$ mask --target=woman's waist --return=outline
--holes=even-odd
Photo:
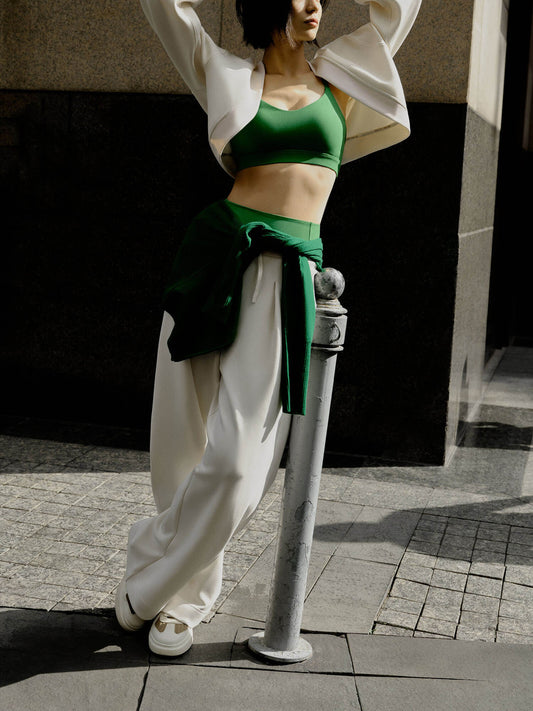
[[[320,224],[325,208],[336,178],[334,171],[326,167],[300,164],[275,164],[244,169],[238,173],[233,187],[227,198],[230,202],[263,212],[277,215],[282,217]]]
[[[287,234],[295,238],[308,241],[320,238],[320,224],[311,222],[306,220],[301,220],[277,214],[251,208],[247,206],[233,202],[227,199],[224,202],[225,207],[230,211],[236,220],[242,225],[258,222],[265,224],[275,231]]]

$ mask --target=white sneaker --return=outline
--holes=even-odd
[[[158,655],[169,656],[179,656],[189,650],[193,642],[193,630],[185,624],[161,611],[154,621],[150,629],[148,641],[150,650]]]
[[[115,611],[117,620],[120,626],[127,631],[133,632],[141,629],[145,622],[145,621],[135,614],[127,596],[126,585],[126,580],[124,576],[118,587],[115,598]]]

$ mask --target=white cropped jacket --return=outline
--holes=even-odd
[[[342,162],[347,162],[396,143],[408,137],[410,131],[408,114],[403,90],[393,57],[408,33],[417,15],[421,0],[356,0],[359,4],[370,5],[370,22],[318,49],[309,65],[314,73],[353,98],[347,118],[347,137]],[[230,141],[257,113],[262,95],[265,71],[263,63],[240,58],[219,47],[204,30],[195,9],[203,0],[140,0],[143,10],[175,66],[208,116],[208,134],[211,147],[219,163],[231,175],[235,175],[235,166],[231,153]]]

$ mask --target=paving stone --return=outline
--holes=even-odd
[[[371,632],[376,612],[379,608],[395,571],[394,565],[344,558],[333,556],[327,564],[319,578],[315,577],[316,582],[307,598],[304,608],[302,629],[333,632]]]
[[[513,617],[508,617],[500,616],[498,624],[498,631],[518,634],[529,635],[533,636],[533,622],[525,619],[517,619]]]
[[[439,558],[446,558],[469,562],[472,558],[473,552],[470,548],[460,548],[453,546],[445,545],[441,545],[436,553],[437,553]]]
[[[412,540],[425,541],[436,543],[440,543],[443,537],[442,532],[436,531],[432,531],[424,529],[417,528],[413,534]]]
[[[509,540],[514,543],[519,543],[531,546],[533,546],[533,529],[526,529],[512,526],[510,533]]]
[[[416,529],[422,529],[432,531],[442,532],[445,530],[447,523],[445,519],[427,517],[423,514],[420,518]]]
[[[474,538],[476,536],[479,525],[476,523],[471,523],[451,518],[448,523],[446,534],[462,537]]]
[[[437,569],[466,574],[469,572],[471,565],[469,561],[460,560],[456,559],[452,559],[444,557],[437,557],[435,561],[435,568]]]
[[[497,637],[496,641],[499,642],[509,644],[522,644],[533,645],[533,635],[523,635],[497,631],[496,637]]]
[[[507,549],[507,543],[502,541],[492,540],[476,539],[474,547],[476,551],[477,550],[487,551],[501,553],[505,553]]]
[[[413,637],[420,637],[436,639],[445,639],[450,640],[450,637],[445,635],[433,633],[428,632],[419,630],[415,630]]]
[[[533,560],[533,546],[510,542],[507,545],[507,556],[519,556],[525,559],[529,560]]]
[[[37,554],[32,563],[37,566],[54,569],[60,571],[69,571],[82,572],[87,574],[94,573],[100,565],[100,561],[87,559],[83,558],[58,554],[52,554],[46,552]]]
[[[0,707],[4,709],[24,709],[28,711],[38,711],[45,708],[60,711],[99,709],[109,708],[115,711],[130,711],[137,706],[148,665],[147,655],[134,654],[133,647],[138,641],[113,634],[113,626],[103,627],[108,623],[102,618],[95,618],[101,630],[93,626],[91,617],[31,611],[24,611],[29,623],[29,629],[24,628],[24,621],[17,623],[17,651],[4,651],[2,659],[2,670],[3,684],[0,690]],[[21,610],[3,612],[2,617],[9,616],[19,621]],[[85,617],[84,624],[77,625],[77,617]],[[34,649],[24,649],[28,641],[33,643]],[[55,627],[46,623],[46,619],[54,619]],[[69,632],[76,645],[69,645]],[[65,627],[58,617],[67,618]]]
[[[475,542],[475,538],[464,535],[454,535],[446,533],[442,539],[441,543],[443,548],[454,548],[471,550],[474,546]]]
[[[531,683],[531,668],[533,668],[533,648],[521,649],[511,646],[458,641],[396,638],[385,639],[372,635],[347,635],[356,674],[363,675],[376,675],[383,681],[388,677],[447,678],[453,680],[489,680],[508,683],[511,688]],[[470,711],[470,707],[449,705],[448,710]],[[410,711],[411,707],[398,704],[396,708]],[[426,708],[432,708],[425,699],[421,699],[427,704]],[[381,711],[380,707],[369,707],[375,709]]]
[[[44,526],[40,528],[37,535],[32,537],[33,539],[37,538],[41,539],[58,540],[63,540],[64,530],[54,525],[49,526]]]
[[[435,567],[436,561],[437,560],[436,556],[415,552],[406,552],[402,559],[402,563],[409,565],[422,566],[431,568]]]
[[[382,507],[402,510],[415,508],[420,509],[427,505],[432,489],[426,487],[407,484],[385,482],[360,479],[353,479],[345,492],[344,497],[345,502],[354,503],[369,506]]]
[[[89,545],[84,548],[82,555],[82,557],[87,559],[101,561],[108,561],[119,553],[119,551],[117,548],[112,548],[101,546],[91,546]],[[122,553],[124,551],[120,551]]]
[[[391,609],[382,609],[377,618],[377,621],[381,623],[386,624],[413,629],[415,628],[419,617],[418,615]]]
[[[477,561],[473,561],[470,568],[470,573],[475,575],[500,579],[503,579],[505,572],[505,566],[501,564]]]
[[[439,569],[434,569],[431,581],[431,586],[436,587],[459,591],[463,591],[465,587],[467,578],[466,574],[453,572]]]
[[[12,575],[14,579],[28,578],[32,580],[50,584],[63,586],[67,588],[77,588],[86,577],[85,573],[69,571],[60,571],[47,568],[43,568],[27,565]]]
[[[275,543],[271,543],[265,550],[261,550],[257,559],[236,588],[233,583],[233,589],[224,600],[218,609],[225,614],[240,616],[249,619],[264,621],[268,605],[271,581],[275,563]],[[312,588],[327,563],[329,556],[320,556],[311,554],[307,585],[308,591]]]
[[[456,624],[453,622],[435,618],[426,617],[422,616],[418,621],[416,629],[421,631],[441,634],[448,637],[453,638],[456,630]]]
[[[58,517],[54,514],[39,513],[38,511],[31,511],[24,514],[19,518],[20,522],[29,522],[34,524],[45,525],[49,525],[56,521]]]
[[[398,569],[397,574],[398,577],[405,580],[426,584],[430,584],[433,573],[433,569],[428,567],[406,564],[402,562]]]
[[[22,537],[27,537],[32,536],[42,528],[41,524],[34,524],[27,522],[15,521],[10,524],[9,529],[10,533]]]
[[[508,600],[502,600],[500,604],[499,613],[501,617],[513,618],[523,620],[533,620],[533,608],[530,603]]]
[[[483,563],[489,563],[495,565],[504,565],[506,562],[506,553],[498,553],[494,551],[474,550],[472,553],[472,563],[478,562]]]
[[[390,592],[390,596],[403,598],[420,602],[425,602],[429,587],[430,586],[397,578],[396,579]]]
[[[424,603],[397,597],[387,597],[384,602],[383,607],[385,609],[395,610],[416,615],[420,615]]]
[[[124,570],[125,566],[123,561],[119,559],[116,556],[105,562],[94,570],[95,574],[117,579],[120,580],[124,574]],[[91,561],[94,562],[99,563],[99,561]]]
[[[351,478],[335,475],[329,475],[323,473],[321,478],[320,487],[319,498],[323,500],[332,500],[340,502],[344,502],[344,495],[351,482]]]
[[[200,666],[153,665],[148,675],[140,711],[176,711],[176,689],[179,690],[180,707],[185,709],[200,708],[216,708],[220,711],[235,711],[236,697],[239,708],[257,711],[270,711],[274,708],[285,708],[289,699],[291,711],[306,711],[310,708],[323,709],[333,708],[339,711],[360,711],[353,676],[321,674],[303,674],[289,671],[283,666],[283,674],[276,667],[274,671],[247,669],[230,669],[214,667],[204,668]]]
[[[290,671],[295,672],[319,674],[353,674],[353,667],[346,637],[332,634],[307,634],[303,633],[302,638],[311,644],[313,651],[312,657],[304,662],[291,664]],[[263,629],[253,625],[251,626],[241,626],[237,631],[231,651],[231,668],[272,670],[272,664],[260,658],[249,649],[248,642],[250,636]]]
[[[516,583],[533,587],[533,567],[518,565],[508,565],[506,568],[506,573],[505,578],[506,582]]]
[[[15,564],[31,564],[31,563],[39,553],[38,551],[28,551],[27,549],[17,548],[11,548],[4,550],[0,556],[0,560]]]
[[[479,576],[469,575],[466,586],[466,592],[494,597],[500,597],[502,586],[502,581],[500,580]]]
[[[496,629],[498,617],[497,613],[483,613],[463,610],[461,614],[460,623],[468,627],[483,629]]]
[[[440,605],[438,606],[425,603],[423,610],[424,617],[440,620],[445,620],[456,624],[459,622],[460,614],[460,609],[454,606],[448,606]]]
[[[527,567],[533,566],[533,558],[525,557],[518,555],[511,554],[507,554],[505,561],[506,565],[517,565]]]
[[[494,642],[496,634],[495,628],[487,628],[474,626],[470,626],[465,624],[459,624],[456,631],[456,640]]]
[[[533,606],[533,587],[505,581],[503,585],[502,598],[510,600],[521,601],[526,602]]]
[[[413,630],[402,627],[398,627],[392,626],[386,624],[382,624],[376,623],[372,631],[372,634],[392,636],[405,636],[409,637],[413,636]]]
[[[481,523],[477,532],[477,537],[481,539],[501,541],[506,542],[509,538],[510,530],[510,526],[494,524]]]
[[[497,615],[500,604],[499,598],[490,597],[475,594],[465,593],[462,603],[462,609],[469,611]]]
[[[430,587],[427,594],[426,603],[428,605],[436,607],[444,607],[460,609],[461,604],[463,597],[462,593],[458,591],[454,591],[447,589]]]
[[[412,539],[409,543],[406,550],[409,552],[425,554],[429,556],[436,556],[438,552],[440,547],[438,543],[433,543],[425,541],[418,541]]]
[[[104,576],[92,575],[84,578],[77,586],[80,589],[105,594],[109,594],[115,591],[117,587],[117,578],[109,578]]]
[[[341,542],[337,550],[337,555],[384,563],[398,563],[401,559],[418,520],[420,514],[381,507],[364,506]]]
[[[363,510],[362,506],[329,500],[320,500],[318,506],[314,532],[312,553],[322,555],[331,555],[343,546],[343,555],[350,556],[361,547],[361,557],[364,558],[362,547],[367,544],[365,537],[360,535],[365,526],[366,521],[356,528],[354,523],[358,518]],[[275,512],[267,511],[270,515],[274,514],[277,522],[279,515]],[[369,524],[373,519],[367,517]]]
[[[68,556],[78,556],[88,547],[84,544],[77,543],[73,542],[56,541],[51,543],[46,552],[48,554],[56,554]]]
[[[226,546],[226,550],[231,552],[248,554],[249,555],[260,556],[265,549],[264,545],[256,542],[244,541],[232,539],[228,545]]]
[[[74,589],[67,592],[60,601],[55,604],[53,608],[54,611],[79,611],[85,609],[91,610],[100,606],[101,602],[105,595],[103,593],[79,589],[79,590]]]

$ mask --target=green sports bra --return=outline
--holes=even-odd
[[[338,174],[344,148],[346,133],[346,126],[344,116],[327,83],[324,92],[319,99],[300,109],[286,110],[275,107],[262,100],[256,115],[231,141],[232,151],[238,170],[250,167],[278,163],[303,163],[324,166],[332,169]]]

